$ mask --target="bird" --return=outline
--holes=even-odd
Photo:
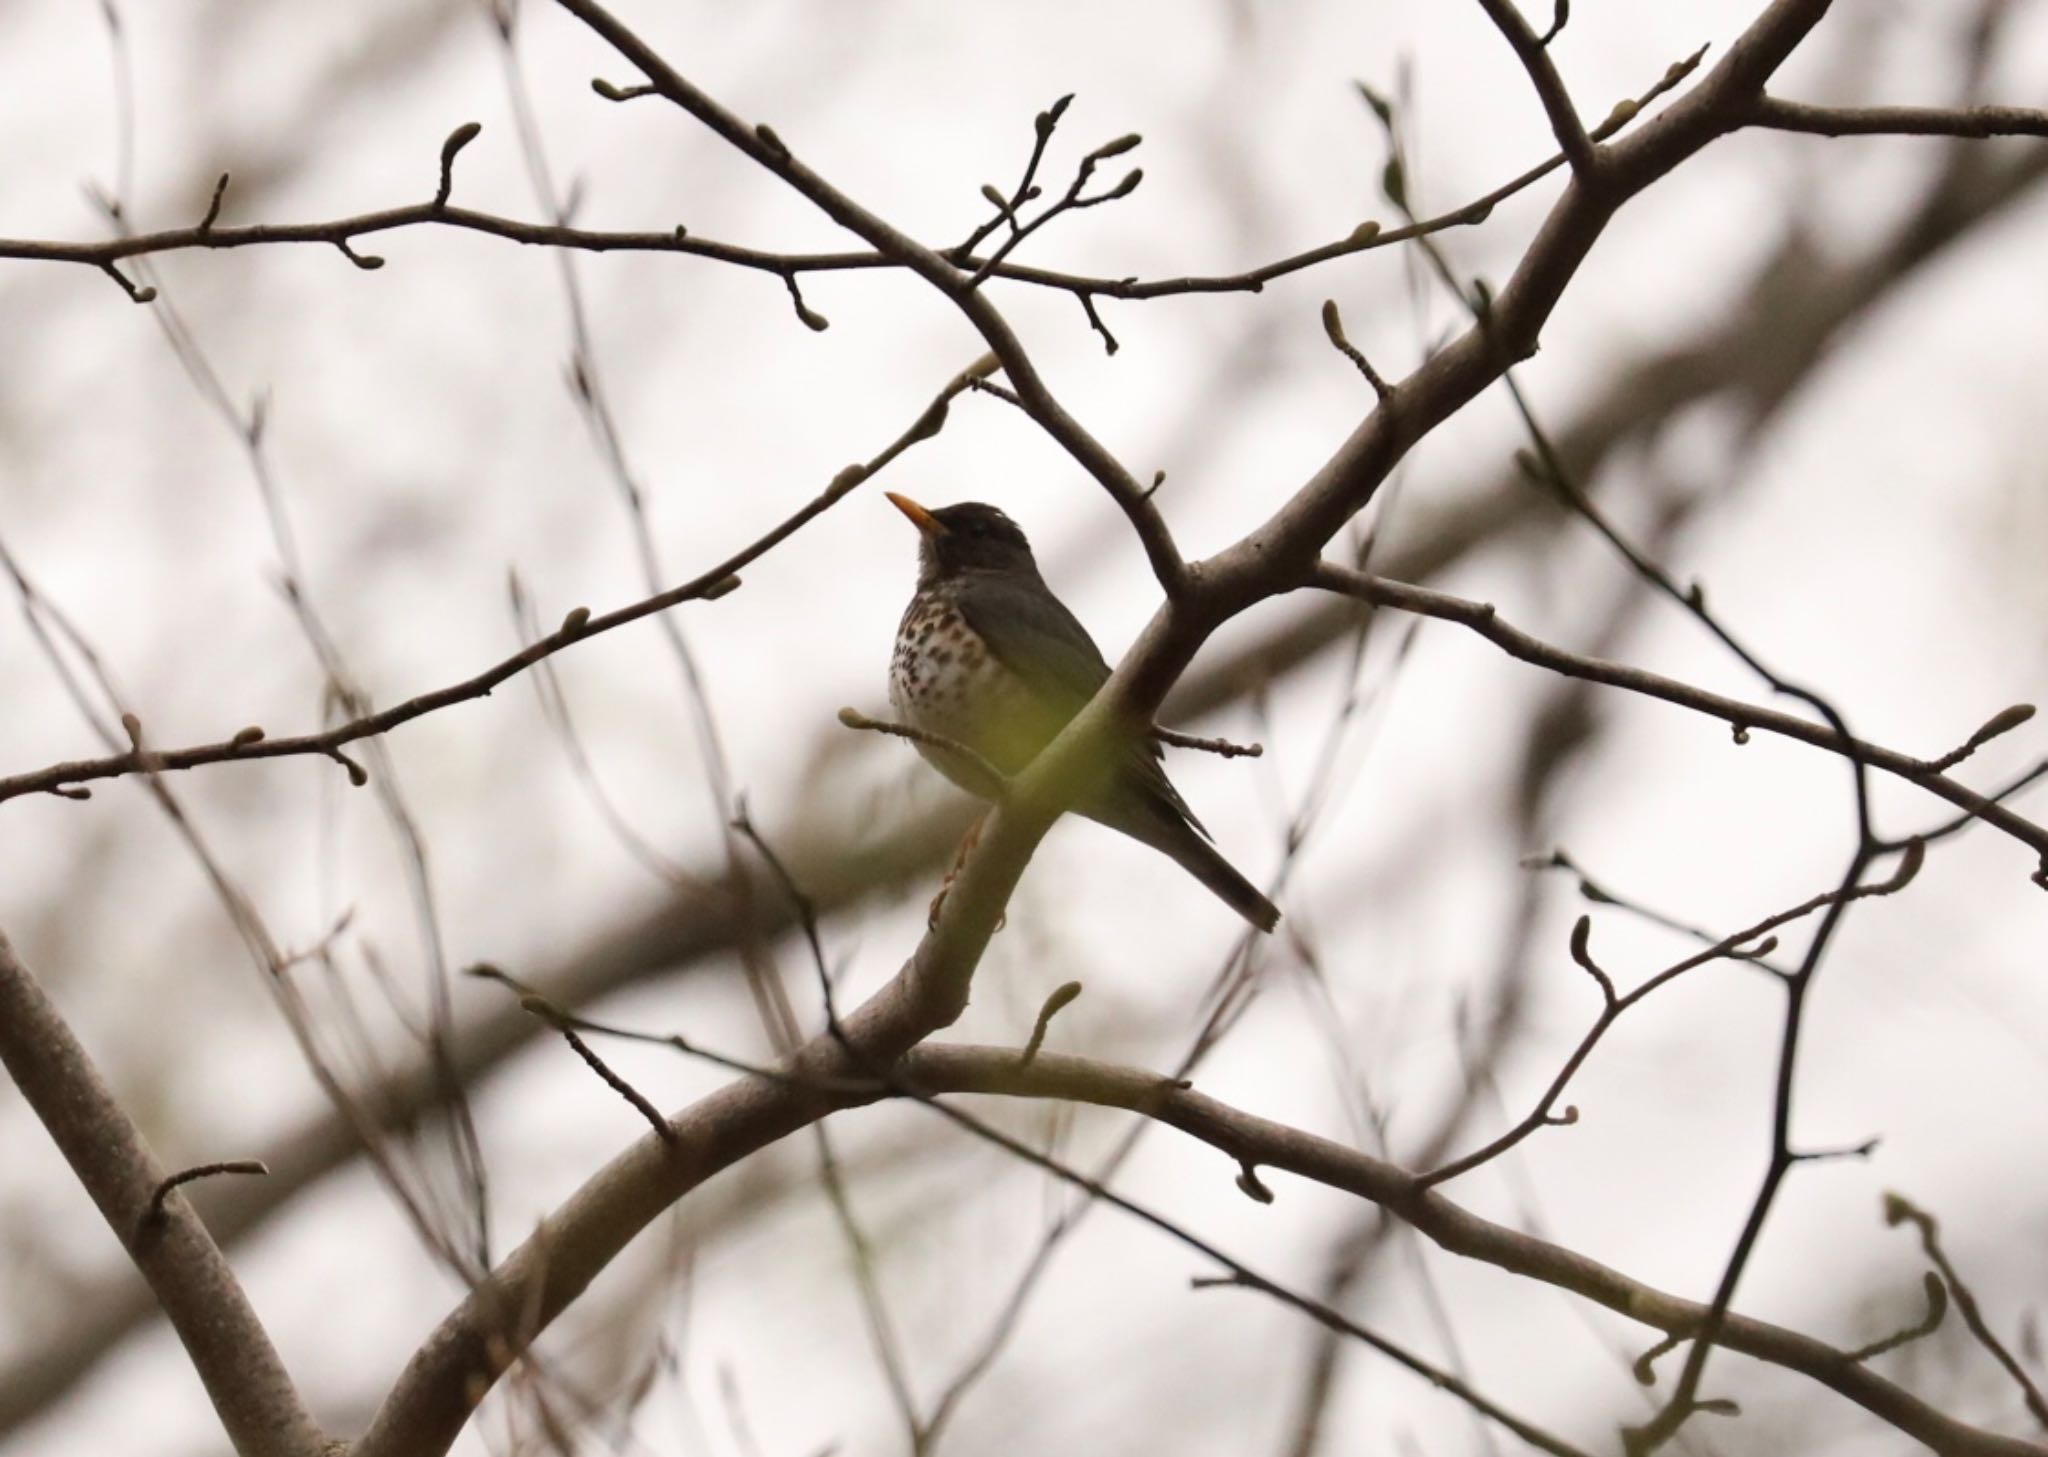
[[[890,491],[886,497],[920,533],[916,588],[897,629],[889,674],[889,697],[895,713],[907,726],[972,751],[984,765],[940,744],[915,741],[920,754],[952,782],[978,797],[991,798],[988,767],[1008,777],[1022,771],[1095,694],[1112,672],[1091,636],[1044,581],[1024,532],[999,508],[972,500],[930,510],[907,497]],[[1278,908],[1226,860],[1165,774],[1159,744],[1148,739],[1119,744],[1111,771],[1073,807],[1078,813],[1168,855],[1259,931],[1271,933],[1281,917]]]

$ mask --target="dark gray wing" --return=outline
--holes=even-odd
[[[1000,663],[1024,682],[1045,713],[1041,724],[1033,726],[1039,749],[1073,718],[1110,676],[1111,669],[1085,628],[1039,578],[1012,573],[995,574],[969,573],[956,590],[956,602],[963,617]],[[1152,810],[1183,819],[1206,836],[1207,832],[1164,775],[1159,744],[1148,740],[1132,757],[1137,781],[1153,793]]]
[[[957,587],[956,602],[965,620],[1002,665],[1024,682],[1062,728],[1109,678],[1111,669],[1082,625],[1039,579],[1016,573],[968,573]]]

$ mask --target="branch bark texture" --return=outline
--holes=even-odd
[[[319,1457],[328,1442],[308,1416],[285,1369],[231,1268],[180,1192],[156,1199],[167,1177],[65,1021],[4,937],[0,935],[0,1059],[171,1321],[239,1457]]]

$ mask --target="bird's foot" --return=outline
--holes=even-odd
[[[985,812],[973,821],[961,843],[954,859],[929,907],[927,921],[928,930],[936,930],[945,900],[954,882],[962,872],[969,857],[978,844],[987,816]],[[996,929],[1001,930],[1000,918]]]
[[[936,931],[945,901],[957,876],[957,870],[948,873],[930,904],[928,910],[927,923],[928,931]],[[999,912],[998,918],[993,928],[993,932],[1001,932],[1006,924],[1006,912]]]

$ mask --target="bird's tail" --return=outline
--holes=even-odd
[[[1120,822],[1116,825],[1157,848],[1194,876],[1256,929],[1271,934],[1280,920],[1280,910],[1234,868],[1195,825],[1177,815],[1169,817],[1161,807],[1145,817],[1148,822],[1140,828]]]
[[[1280,920],[1279,909],[1226,860],[1213,845],[1191,830],[1182,842],[1169,848],[1167,853],[1260,932],[1272,933]]]

